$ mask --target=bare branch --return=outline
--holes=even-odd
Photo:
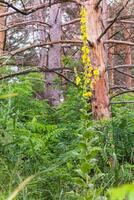
[[[111,97],[110,99],[112,99],[118,96],[122,95],[126,93],[130,93],[134,92],[134,89],[129,89],[131,90],[126,90],[116,94]]]
[[[121,23],[130,24],[134,24],[134,21],[124,20],[119,20],[118,22],[118,19],[116,23]]]
[[[24,15],[28,15],[29,13],[25,11],[21,10],[16,7],[11,3],[7,2],[3,0],[0,0],[0,3],[7,5],[7,7],[11,8],[17,12]]]
[[[131,0],[127,0],[127,2],[125,4],[119,11],[116,15],[116,16],[111,23],[112,24],[109,24],[107,28],[103,31],[97,40],[100,41],[100,40],[107,32],[116,21],[121,13],[125,8],[129,2]]]
[[[104,44],[114,43],[115,44],[125,45],[134,46],[134,43],[132,42],[125,41],[115,40],[106,40],[105,39]]]
[[[134,104],[134,101],[118,101],[116,102],[110,102],[110,104]]]
[[[47,23],[40,21],[36,20],[32,20],[30,21],[24,21],[13,24],[10,25],[10,24],[6,27],[2,29],[0,29],[0,32],[6,31],[18,26],[27,25],[33,25],[34,23],[41,24],[41,25],[47,27],[45,26],[49,27],[51,26]]]
[[[76,18],[78,19],[75,19],[63,24],[62,26],[66,26],[72,24],[79,22],[80,22],[80,18]]]
[[[31,73],[37,73],[42,72],[49,73],[53,73],[57,74],[57,75],[62,77],[63,78],[67,81],[73,84],[73,85],[77,85],[75,83],[66,77],[61,73],[57,72],[59,69],[58,70],[54,69],[49,69],[45,67],[46,68],[40,67],[35,69],[31,69],[31,68],[26,70],[10,74],[9,74],[5,76],[1,76],[0,79],[1,80],[9,79],[10,77],[10,79],[17,76],[25,75]]]
[[[39,10],[40,9],[46,8],[51,6],[50,5],[49,3],[44,3],[33,6],[29,6],[24,8],[26,9],[21,9],[21,10],[16,7],[12,4],[4,1],[5,0],[0,0],[0,3],[6,4],[7,6],[12,8],[14,11],[10,11],[3,13],[0,14],[0,18],[3,17],[11,15],[18,13],[17,12],[24,15],[28,15]],[[69,0],[66,2],[72,2],[82,5],[84,4],[80,1],[78,0]],[[58,1],[54,1],[54,2],[50,4],[52,5],[60,3],[65,3],[65,1],[61,0],[56,0]]]
[[[134,65],[129,65],[125,64],[127,65],[119,65],[112,68],[107,68],[108,72],[110,70],[121,68],[133,68],[134,66]]]
[[[117,85],[110,87],[110,90],[123,89],[129,89],[125,86],[118,85],[116,86]]]
[[[102,1],[103,0],[98,0],[97,4],[95,5],[95,9],[98,9],[99,6]]]
[[[37,44],[27,45],[26,47],[20,48],[16,50],[9,52],[8,52],[4,55],[8,55],[8,54],[12,56],[16,55],[17,54],[33,48],[40,47],[48,46],[61,43],[62,44],[66,44],[64,43],[69,44],[81,45],[82,43],[82,41],[78,40],[61,40],[59,41],[45,42],[46,43]]]
[[[134,18],[134,15],[128,15],[119,17],[118,16],[118,20],[116,21],[122,20]],[[110,18],[106,21],[109,23],[110,23],[115,19],[111,18]]]
[[[116,71],[120,73],[129,77],[134,78],[134,76],[125,72],[121,71],[117,69],[115,69]]]

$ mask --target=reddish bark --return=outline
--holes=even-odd
[[[4,31],[0,32],[0,56],[3,52],[5,44],[6,33],[7,32]],[[0,29],[3,29],[5,26],[6,21],[4,17],[2,18],[0,18]],[[6,10],[7,9],[3,6],[0,6],[0,13],[4,13]]]

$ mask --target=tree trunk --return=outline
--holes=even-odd
[[[102,9],[98,8],[97,10],[95,7],[96,3],[97,5],[98,0],[91,0],[86,3],[87,15],[87,27],[89,38],[89,40],[93,43],[92,52],[92,63],[94,67],[98,67],[100,72],[100,75],[94,87],[93,93],[92,104],[92,109],[93,115],[95,119],[109,118],[110,117],[109,100],[109,94],[108,81],[106,69],[106,58],[105,51],[102,39],[99,41],[97,40],[100,35],[102,31],[102,23],[101,19],[103,18]]]
[[[1,31],[0,34],[0,55],[2,55],[4,50],[5,44],[6,32],[5,31]],[[4,17],[2,18],[0,18],[0,29],[4,29],[5,28],[6,20]],[[0,13],[4,13],[6,10],[7,9],[3,6],[0,6]]]
[[[52,41],[56,41],[61,40],[61,33],[62,35],[61,28],[61,4],[55,4],[50,7],[50,17],[49,21],[50,27],[50,40]],[[54,73],[50,73],[46,74],[46,91],[45,96],[48,100],[51,105],[56,106],[60,103],[60,99],[61,95],[62,92],[57,89],[55,83],[55,79],[56,77]],[[51,46],[50,46],[48,54],[48,68],[50,69],[54,69],[58,67],[61,67],[61,59],[60,61],[61,55],[61,44],[55,44]]]
[[[125,64],[127,65],[131,65],[132,63],[132,58],[131,47],[130,46],[126,46],[125,49]],[[128,89],[129,87],[129,90],[132,86],[132,78],[131,77],[127,76],[126,77],[126,85]],[[126,29],[124,31],[124,35],[126,40],[128,40],[128,38],[129,38],[131,34],[130,30],[126,25]],[[130,76],[132,75],[131,68],[127,67],[127,69],[125,70],[127,74],[130,74]]]

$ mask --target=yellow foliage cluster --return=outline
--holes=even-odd
[[[90,54],[90,50],[89,46],[88,41],[87,24],[86,26],[87,20],[87,13],[85,7],[83,7],[81,8],[81,12],[80,14],[81,18],[80,23],[81,21],[81,28],[80,26],[81,32],[81,38],[83,43],[82,46],[81,51],[82,49],[82,61],[84,69],[84,76],[82,77],[83,81],[82,88],[83,86],[83,97],[87,98],[92,97],[92,92],[94,84],[95,83],[98,76],[99,76],[99,72],[98,68],[96,69],[93,68],[91,62],[89,55]],[[79,85],[81,82],[82,81],[80,77],[77,74],[76,81],[76,85]]]

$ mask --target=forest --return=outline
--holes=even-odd
[[[134,0],[0,0],[0,200],[134,200],[134,63]]]

